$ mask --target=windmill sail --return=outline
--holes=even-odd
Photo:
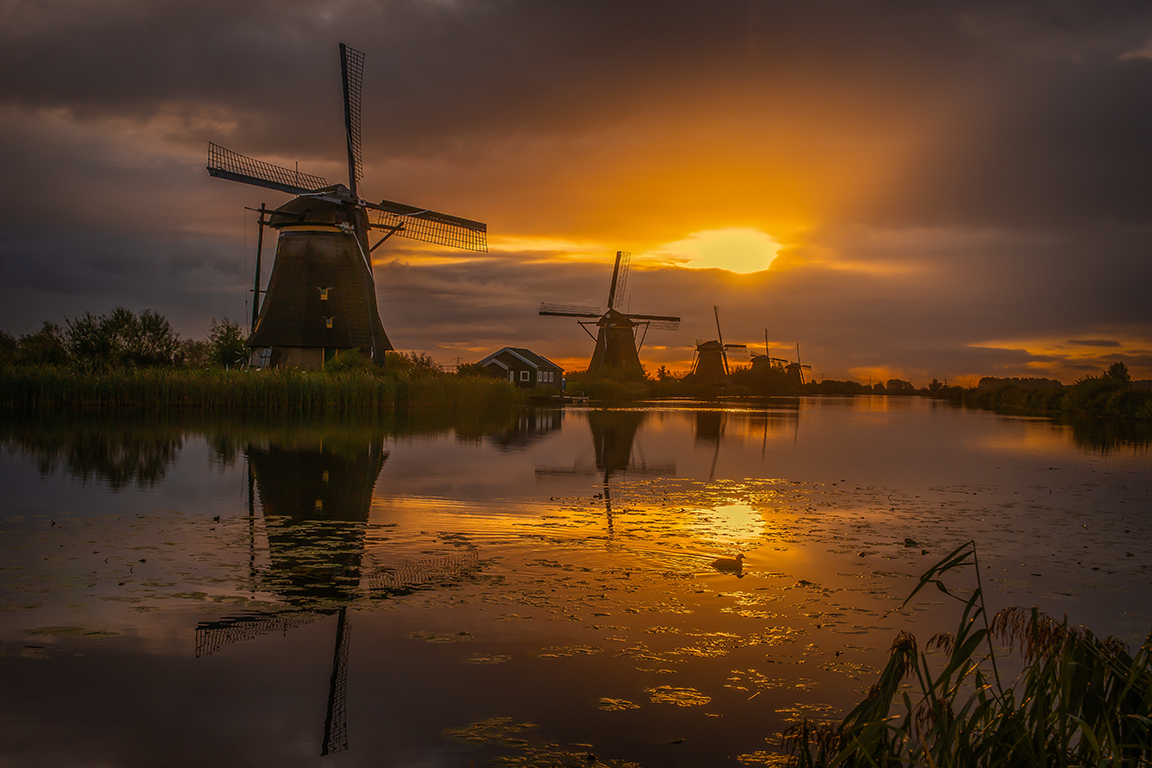
[[[214,143],[209,143],[209,149],[207,169],[211,176],[268,188],[296,195],[306,194],[330,186],[323,178],[275,165],[239,154]]]
[[[487,252],[487,224],[404,204],[385,200],[377,204],[367,203],[366,207],[377,210],[377,218],[372,227],[389,230],[394,234],[426,242],[469,250]]]
[[[539,311],[539,315],[554,316],[565,316],[591,318],[599,318],[603,313],[599,308],[583,306],[554,304],[542,302]]]
[[[361,146],[361,105],[364,53],[340,43],[345,124],[348,149],[349,177],[349,188],[353,196],[357,196],[357,184],[363,177],[363,166]]]

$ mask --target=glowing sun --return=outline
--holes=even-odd
[[[671,243],[659,249],[660,253],[681,266],[699,269],[715,268],[744,274],[762,271],[768,269],[782,246],[763,232],[747,228],[729,228],[718,230],[709,230],[695,233],[688,238]]]

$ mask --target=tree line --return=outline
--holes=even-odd
[[[0,368],[12,366],[49,366],[97,369],[142,367],[153,368],[225,368],[244,364],[248,354],[244,343],[245,337],[240,325],[226,317],[220,320],[213,318],[207,340],[182,339],[172,328],[168,320],[154,310],[146,309],[137,314],[123,307],[118,307],[107,314],[97,315],[87,312],[74,319],[66,319],[63,325],[45,320],[40,330],[17,337],[0,329]]]

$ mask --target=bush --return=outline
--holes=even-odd
[[[245,345],[245,338],[240,325],[225,316],[219,323],[214,317],[210,327],[208,343],[209,347],[209,360],[214,364],[224,368],[245,364],[248,357],[248,351]]]

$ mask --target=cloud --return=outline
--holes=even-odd
[[[827,6],[759,2],[424,2],[417,0],[249,3],[64,2],[0,6],[0,274],[0,327],[24,333],[51,319],[125,306],[157,308],[187,335],[204,335],[213,315],[245,316],[255,231],[245,207],[286,202],[281,194],[209,178],[203,167],[207,142],[340,181],[346,175],[337,42],[366,51],[364,107],[365,192],[488,222],[493,252],[482,258],[391,241],[377,252],[377,283],[385,325],[397,345],[447,359],[516,344],[561,360],[586,358],[591,343],[576,324],[535,315],[539,302],[603,303],[616,249],[635,254],[629,289],[635,310],[682,315],[682,332],[650,334],[644,361],[686,367],[695,338],[712,336],[711,306],[720,305],[726,340],[785,348],[832,377],[867,369],[939,378],[1036,370],[1072,371],[1099,363],[1086,339],[1116,341],[1105,350],[1131,356],[1152,346],[1152,308],[1144,295],[1152,276],[1146,243],[1152,242],[1152,61],[1141,55],[1152,36],[1152,13],[1144,4],[844,3]],[[700,233],[728,229],[756,231],[781,246],[770,269],[739,275],[716,269],[656,268],[662,249]]]

